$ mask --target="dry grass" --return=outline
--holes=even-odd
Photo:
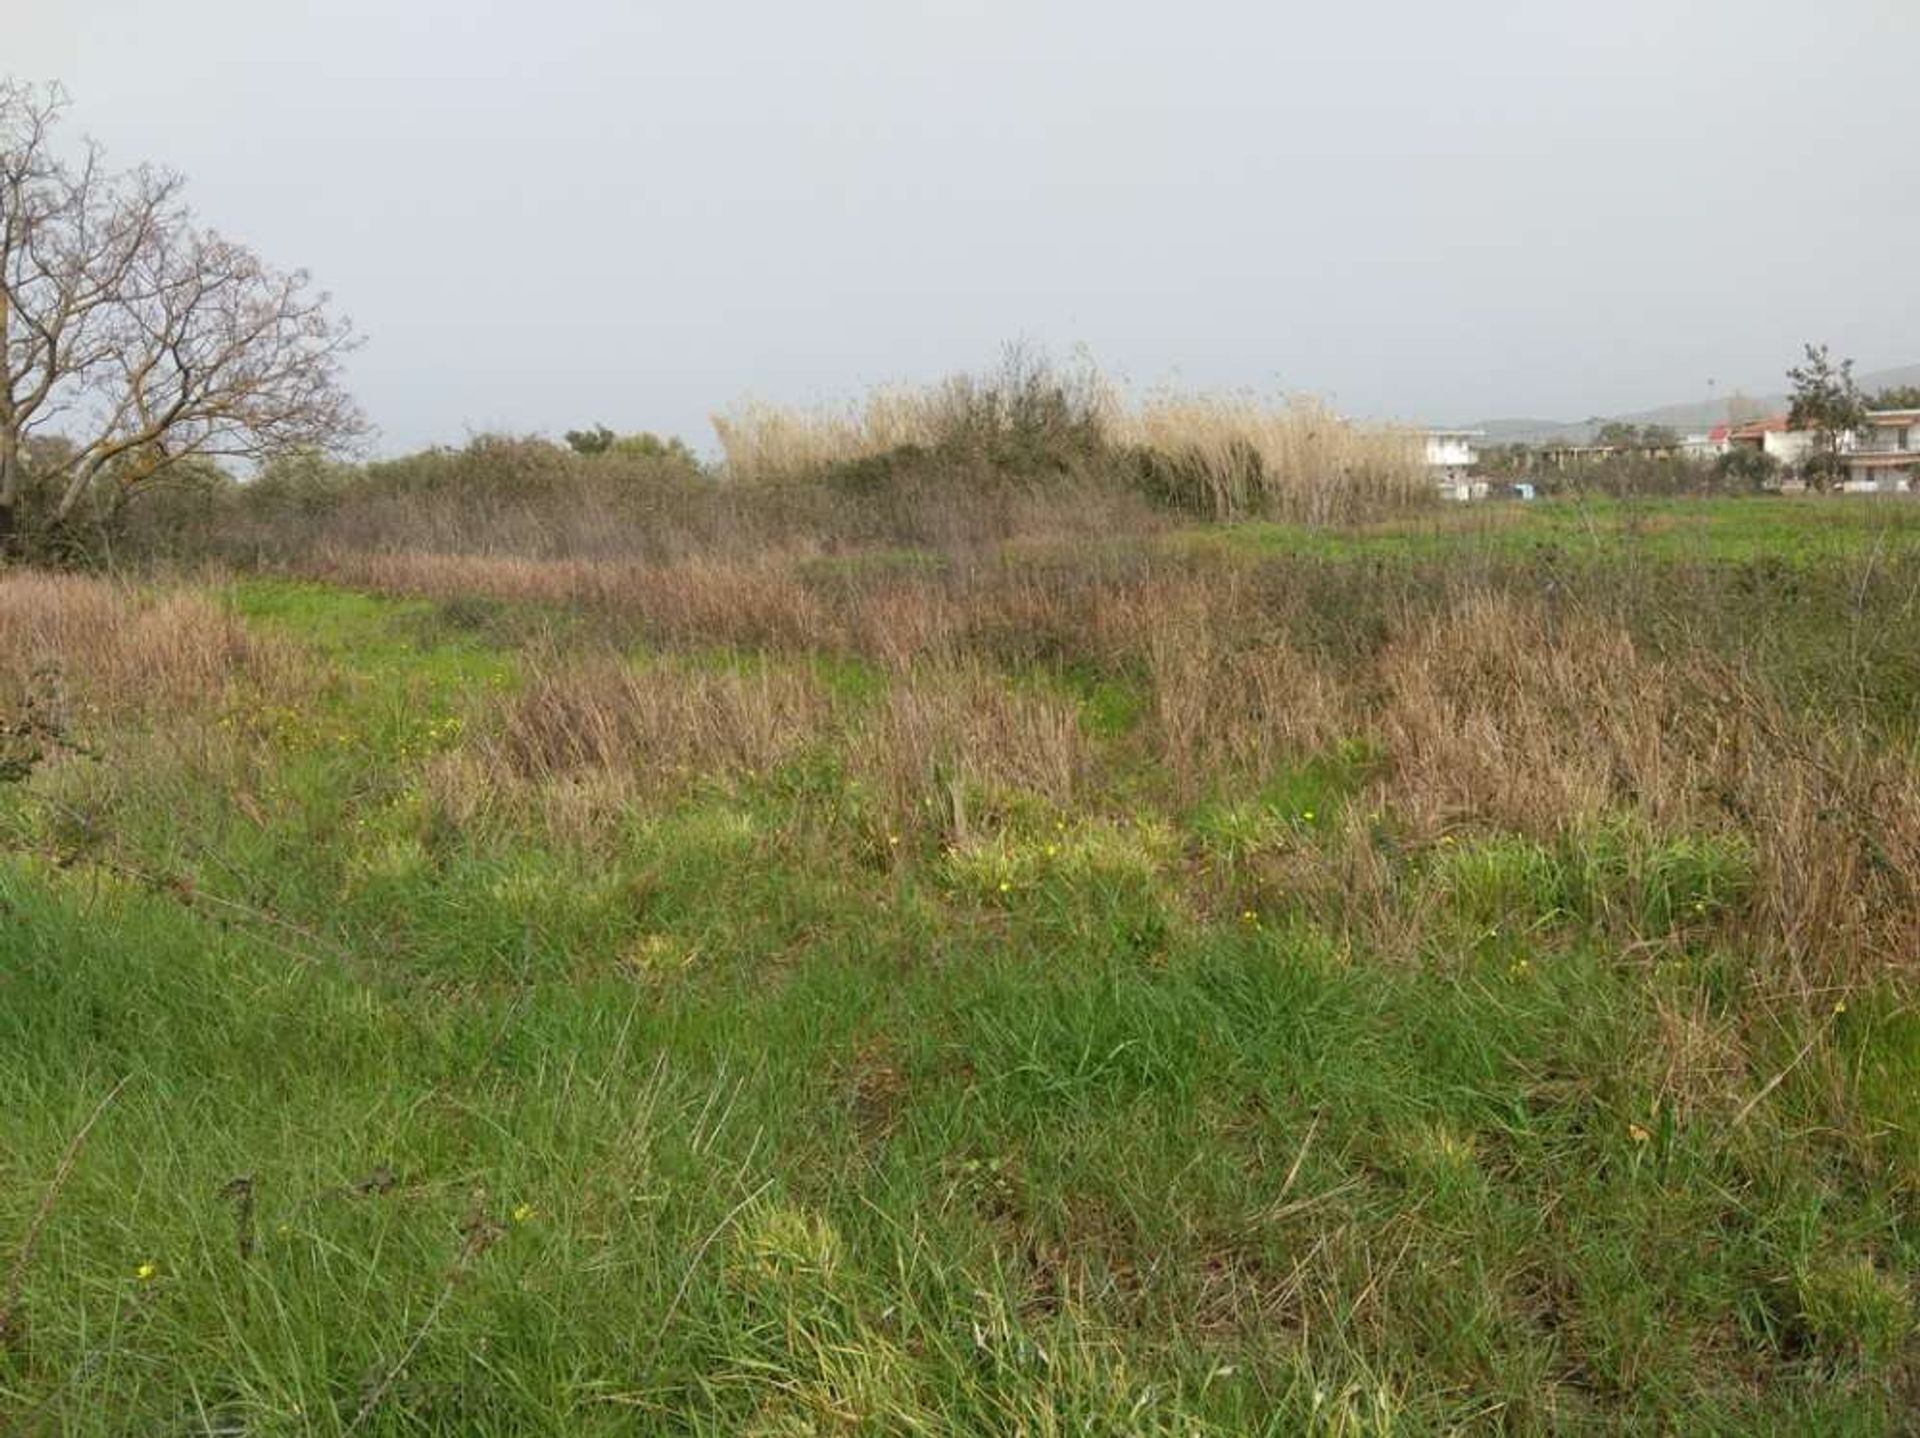
[[[1314,616],[1311,586],[1252,571],[1136,556],[1116,565],[1043,561],[815,574],[781,556],[646,565],[420,554],[345,555],[328,560],[327,576],[378,589],[450,598],[473,593],[587,607],[617,636],[666,648],[742,647],[771,656],[765,672],[628,671],[612,660],[546,664],[504,724],[498,756],[442,776],[457,808],[502,787],[543,787],[586,816],[698,772],[765,771],[818,744],[876,790],[887,826],[963,837],[988,793],[1021,791],[1063,806],[1098,793],[1144,755],[1168,803],[1239,793],[1354,740],[1384,765],[1354,808],[1385,813],[1416,848],[1452,834],[1511,834],[1550,846],[1633,816],[1646,833],[1745,836],[1756,872],[1738,921],[1741,939],[1805,992],[1848,986],[1880,965],[1912,965],[1920,948],[1920,780],[1900,758],[1811,715],[1788,713],[1759,678],[1693,647],[1655,654],[1601,607],[1500,590],[1477,580],[1380,604],[1334,654],[1298,641]],[[258,657],[211,606],[182,600],[145,601],[84,581],[20,580],[43,598],[10,606],[0,621],[25,638],[9,645],[16,685],[33,652],[84,655],[111,690],[131,696],[200,692]],[[1420,930],[1397,870],[1374,853],[1367,825],[1339,820],[1316,850],[1269,863],[1265,883],[1313,898],[1317,912],[1368,929],[1383,952],[1408,953]],[[1091,742],[1074,703],[1004,677],[1064,663],[1124,677],[1140,694],[1139,720],[1122,748]],[[882,698],[864,705],[833,697],[779,656],[862,655],[891,676]],[[1623,943],[1661,940],[1624,920]]]
[[[1039,796],[1063,809],[1082,797],[1092,769],[1091,751],[1072,702],[1020,691],[983,667],[925,668],[901,676],[874,702],[834,696],[807,669],[770,662],[739,670],[669,662],[639,667],[611,653],[542,660],[520,694],[493,700],[494,713],[478,715],[479,741],[432,764],[428,785],[436,811],[461,827],[494,810],[521,821],[530,810],[573,839],[604,839],[608,825],[638,804],[685,792],[701,782],[759,782],[810,751],[839,755],[854,781],[877,798],[876,822],[891,836],[932,832],[957,842],[1001,795]]]
[[[1121,406],[1117,391],[1088,363],[1063,371],[1014,347],[997,372],[986,375],[957,374],[930,385],[887,384],[872,389],[862,401],[804,407],[778,405],[750,398],[711,418],[730,479],[745,485],[798,479],[835,466],[905,450],[944,451],[951,456],[984,453],[1015,439],[1057,453],[1091,447],[1114,422]]]
[[[1668,666],[1641,657],[1630,637],[1615,625],[1576,616],[1556,620],[1538,605],[1482,594],[1433,619],[1410,624],[1381,657],[1379,730],[1397,765],[1396,793],[1435,830],[1463,821],[1489,824],[1538,837],[1570,822],[1592,822],[1626,804],[1643,804],[1659,819],[1675,818],[1685,807],[1689,775],[1677,749],[1687,738],[1674,724],[1687,696]]]
[[[609,657],[539,669],[512,702],[497,741],[498,755],[508,772],[536,782],[593,770],[619,771],[640,791],[680,787],[699,774],[728,775],[757,772],[784,761],[824,731],[831,709],[822,689],[803,674],[767,667],[749,671],[701,669],[678,665],[639,669]]]
[[[134,713],[215,704],[231,683],[286,686],[300,665],[288,650],[251,635],[237,618],[202,595],[181,591],[145,592],[97,578],[13,569],[0,574],[0,702],[16,707],[32,696],[40,703],[69,703]]]
[[[1640,814],[1659,832],[1742,833],[1752,841],[1757,871],[1742,936],[1804,991],[1851,986],[1887,969],[1920,966],[1920,777],[1896,755],[1866,749],[1855,737],[1787,715],[1754,679],[1707,655],[1662,660],[1642,654],[1622,627],[1590,618],[1553,616],[1542,604],[1483,596],[1409,631],[1381,656],[1376,675],[1381,704],[1371,727],[1395,765],[1380,794],[1429,834],[1467,824],[1548,839],[1592,830],[1613,814]]]
[[[804,408],[745,398],[726,411],[712,415],[712,423],[724,456],[728,477],[740,483],[761,483],[789,479],[838,463],[876,456],[904,446],[931,447],[939,435],[936,393],[897,386],[875,389],[862,404]]]
[[[1016,364],[1004,375],[983,381],[960,375],[930,387],[885,386],[857,404],[797,409],[751,400],[713,418],[731,480],[749,484],[809,477],[837,466],[911,450],[976,454],[1020,437],[1057,453],[1104,454],[1110,467],[1122,451],[1143,455],[1155,489],[1185,509],[1222,519],[1264,516],[1321,524],[1352,523],[1432,501],[1419,435],[1408,429],[1350,421],[1311,397],[1264,398],[1249,394],[1158,391],[1136,405],[1092,369],[1065,378]]]
[[[1236,639],[1238,626],[1219,622],[1252,602],[1231,580],[1224,583],[1187,582],[1137,596],[1127,627],[1143,645],[1149,679],[1151,734],[1160,756],[1190,797],[1225,774],[1259,775],[1312,756],[1360,729],[1337,679],[1322,665],[1281,639],[1255,633]]]
[[[1728,805],[1743,812],[1757,837],[1758,876],[1750,920],[1752,938],[1800,989],[1851,988],[1891,970],[1920,974],[1920,774],[1891,756],[1864,753],[1824,737],[1794,735],[1784,726],[1769,731],[1748,753]]]
[[[581,559],[544,561],[503,555],[349,551],[328,553],[303,566],[303,572],[328,581],[390,593],[448,600],[473,595],[552,605],[576,605],[611,612],[638,623],[644,637],[659,642],[828,647],[832,624],[822,604],[804,586],[792,564],[769,556],[735,562],[703,557],[659,566]]]
[[[966,843],[979,816],[968,806],[1007,792],[1035,795],[1064,810],[1083,797],[1095,765],[1075,705],[1059,699],[1015,691],[1002,677],[976,664],[952,670],[922,671],[892,686],[878,707],[863,715],[848,740],[853,766],[880,789],[894,830],[934,830],[952,842]]]
[[[1185,589],[1191,582],[1146,568],[1106,577],[1095,567],[1043,563],[963,565],[928,573],[873,567],[810,577],[805,561],[777,553],[737,558],[704,557],[656,566],[600,560],[536,560],[506,555],[329,551],[301,567],[310,578],[391,594],[450,600],[473,596],[586,609],[632,636],[666,645],[720,645],[790,651],[857,653],[902,672],[923,659],[958,665],[985,653],[1006,660],[1043,657],[1066,646],[1093,643],[1110,656],[1134,652],[1139,621],[1153,616],[1169,585]]]
[[[1432,501],[1432,487],[1424,467],[1420,436],[1409,430],[1346,420],[1319,401],[1305,397],[1268,400],[1254,395],[1161,391],[1136,408],[1119,412],[1116,437],[1165,458],[1169,480],[1182,490],[1185,504],[1221,520],[1258,515],[1318,524],[1351,523]]]

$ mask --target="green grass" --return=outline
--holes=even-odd
[[[1382,815],[1378,847],[1428,941],[1417,957],[1368,954],[1261,867],[1316,856],[1390,758],[1357,744],[1187,808],[1061,812],[1020,797],[968,844],[884,849],[829,753],[631,810],[593,843],[503,819],[451,823],[427,783],[432,764],[468,740],[490,692],[514,687],[544,617],[254,581],[229,591],[248,623],[308,647],[329,678],[304,711],[236,716],[248,741],[211,768],[159,731],[114,733],[103,761],[62,763],[0,796],[0,1283],[77,1133],[110,1092],[38,1231],[0,1356],[0,1429],[72,1433],[1412,1433],[1461,1431],[1895,1432],[1914,1399],[1918,1024],[1892,980],[1834,1013],[1786,1017],[1732,1088],[1766,1096],[1739,1119],[1674,1080],[1673,1013],[1729,1024],[1754,1000],[1716,916],[1743,903],[1754,859],[1737,837],[1659,832],[1630,816],[1550,843],[1492,831],[1405,853]],[[1142,701],[1122,679],[1067,670],[1011,677],[1075,697],[1092,740],[1127,756]],[[863,703],[889,681],[857,660],[812,660],[829,687]],[[1732,554],[1764,527],[1733,508],[1713,543]],[[1623,951],[1621,932],[1671,934],[1656,963]],[[1277,532],[1245,525],[1222,543],[1274,546]],[[1199,904],[1200,875],[1246,900]]]
[[[1555,499],[1456,506],[1350,531],[1260,521],[1183,531],[1173,541],[1180,546],[1258,555],[1330,558],[1394,558],[1531,557],[1548,550],[1574,561],[1622,559],[1810,562],[1867,553],[1878,548],[1910,549],[1920,545],[1920,508],[1902,498],[1757,496],[1743,499]]]

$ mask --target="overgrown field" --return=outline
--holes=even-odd
[[[0,572],[0,1432],[173,1434],[1903,1432],[1920,1406],[1920,1012],[1920,513],[1903,504],[1750,500],[1424,516],[1360,529],[1158,528],[948,548],[788,547],[623,559],[339,545],[273,571],[126,582]]]

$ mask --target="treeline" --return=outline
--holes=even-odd
[[[1787,475],[1775,457],[1752,447],[1740,447],[1710,458],[1674,453],[1618,452],[1559,464],[1526,444],[1489,446],[1481,455],[1482,468],[1492,477],[1528,481],[1539,495],[1590,494],[1617,498],[1751,495],[1773,490]]]
[[[594,427],[566,432],[564,440],[491,434],[391,459],[347,464],[312,451],[276,456],[243,480],[208,462],[180,461],[157,471],[104,469],[81,506],[60,526],[23,535],[30,556],[70,563],[215,560],[243,564],[278,564],[323,551],[418,551],[671,561],[695,554],[775,550],[824,553],[877,546],[968,548],[1023,538],[1096,538],[1181,520],[1267,518],[1326,524],[1362,522],[1431,502],[1434,496],[1411,431],[1353,424],[1314,402],[1162,393],[1130,408],[1098,379],[1013,355],[997,371],[916,389],[888,387],[846,408],[801,410],[746,403],[714,419],[723,454],[706,463],[681,440]],[[36,475],[62,473],[61,455],[46,447],[27,461],[28,516],[52,512],[30,500]]]

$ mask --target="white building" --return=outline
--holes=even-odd
[[[1773,457],[1784,467],[1797,466],[1812,453],[1814,438],[1811,432],[1791,429],[1785,416],[1775,416],[1734,427],[1727,437],[1729,447],[1757,449]]]
[[[1868,411],[1865,425],[1836,437],[1836,449],[1847,473],[1840,487],[1849,492],[1909,492],[1920,480],[1920,409]],[[1778,416],[1734,428],[1729,437],[1732,446],[1756,448],[1776,458],[1784,470],[1799,466],[1815,453],[1816,437],[1812,431],[1790,429],[1786,418]]]
[[[1477,483],[1470,477],[1479,460],[1474,441],[1484,436],[1484,430],[1435,429],[1424,432],[1424,460],[1430,476],[1440,488],[1444,497],[1464,500],[1485,497],[1487,487],[1483,481]]]
[[[1848,473],[1842,487],[1851,492],[1909,492],[1920,477],[1920,409],[1868,411],[1865,425],[1843,437],[1839,446]]]
[[[1719,424],[1706,431],[1690,433],[1682,437],[1679,448],[1683,457],[1699,462],[1711,462],[1727,452],[1730,447],[1729,436],[1732,426],[1728,424]]]

